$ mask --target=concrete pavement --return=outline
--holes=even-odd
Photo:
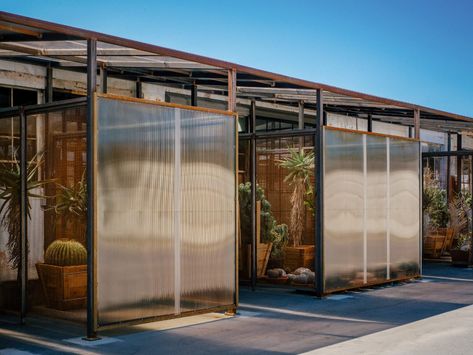
[[[473,302],[473,269],[456,269],[440,263],[425,266],[424,274],[431,276],[423,280],[389,287],[379,287],[357,292],[350,292],[320,300],[310,295],[297,293],[289,289],[275,289],[260,287],[254,292],[244,288],[240,292],[240,315],[232,318],[209,314],[207,319],[183,319],[172,324],[152,323],[103,333],[109,342],[83,344],[72,340],[79,339],[84,333],[83,327],[76,324],[41,318],[31,317],[26,326],[19,326],[13,323],[14,319],[0,317],[0,349],[10,352],[21,351],[36,354],[74,353],[95,354],[208,354],[297,354],[319,349],[321,354],[331,350],[330,346],[349,346],[340,353],[356,352],[370,350],[371,343],[364,340],[367,335],[387,337],[379,341],[373,338],[373,344],[379,344],[377,351],[396,351],[401,340],[397,338],[405,335],[405,353],[414,353],[417,345],[426,348],[437,340],[446,346],[435,345],[435,354],[448,349],[448,355],[462,354],[461,349],[457,352],[447,344],[456,345],[449,339],[464,339],[467,343],[466,324],[471,321],[471,306]]]

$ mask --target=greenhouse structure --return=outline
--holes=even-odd
[[[437,184],[446,205],[460,193],[472,193],[473,118],[277,74],[193,54],[90,31],[0,12],[0,193],[2,197],[0,243],[0,309],[19,314],[21,322],[31,313],[80,321],[87,325],[87,337],[93,339],[98,331],[118,326],[215,311],[236,312],[239,286],[271,285],[307,290],[321,297],[330,293],[421,277],[424,244],[434,223],[437,241],[442,221],[433,215],[426,217],[422,204],[424,180]],[[446,252],[444,238],[440,253]]]

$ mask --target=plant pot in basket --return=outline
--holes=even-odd
[[[64,239],[60,239],[53,242],[46,251],[45,256],[45,262],[36,264],[36,266],[46,299],[49,307],[56,309],[63,310],[77,309],[86,307],[87,297],[87,253],[85,248],[78,241]]]

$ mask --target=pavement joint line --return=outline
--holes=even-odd
[[[322,319],[326,319],[333,320],[354,322],[363,323],[369,323],[382,324],[385,322],[376,321],[367,319],[347,317],[316,313],[306,312],[291,310],[284,308],[279,308],[260,306],[242,303],[240,305],[241,308],[246,308],[263,311],[271,313],[277,313],[286,315],[304,317]]]
[[[473,282],[473,279],[468,279],[451,277],[443,276],[423,275],[424,278],[431,279],[445,280],[454,281],[469,282]]]

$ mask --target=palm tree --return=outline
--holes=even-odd
[[[0,168],[0,197],[3,201],[0,206],[0,215],[2,216],[0,222],[7,230],[8,236],[7,248],[9,253],[9,261],[12,269],[18,269],[18,279],[20,272],[19,268],[21,260],[21,213],[20,209],[21,193],[21,171],[19,162],[15,160],[12,164],[3,164]],[[31,207],[30,198],[44,198],[44,196],[33,192],[36,189],[52,181],[46,180],[39,181],[37,178],[39,168],[43,161],[41,155],[36,154],[27,165],[27,210],[28,218],[31,218],[30,213]],[[27,244],[27,256],[29,250]]]
[[[281,160],[280,167],[287,169],[288,173],[285,178],[284,181],[289,183],[294,189],[290,200],[292,205],[290,223],[290,237],[294,247],[301,245],[304,224],[305,210],[305,198],[307,193],[311,191],[310,180],[314,173],[314,159],[315,157],[313,152],[306,153],[304,149],[289,149],[290,155]]]

